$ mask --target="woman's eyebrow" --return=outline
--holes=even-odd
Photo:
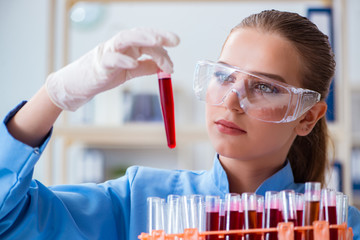
[[[280,76],[280,75],[268,73],[260,72],[252,71],[248,73],[250,73],[258,76],[262,76],[268,78],[278,81],[285,83],[286,83],[286,82],[283,77]]]
[[[260,76],[264,77],[274,80],[279,81],[285,83],[286,83],[286,82],[283,77],[280,76],[280,75],[268,73],[255,71],[250,71],[247,73],[253,74],[257,76],[262,77]],[[219,61],[217,62],[228,66],[229,67],[233,67],[233,66],[227,63],[222,61]]]

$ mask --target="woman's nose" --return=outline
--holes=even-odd
[[[232,111],[240,113],[244,113],[244,111],[241,106],[240,103],[241,94],[235,89],[231,89],[225,97],[224,101],[224,106],[228,109]]]

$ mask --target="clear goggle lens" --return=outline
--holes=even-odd
[[[300,88],[296,88],[292,86],[278,81],[257,76],[234,67],[221,63],[216,63],[208,61],[199,61],[196,66],[194,78],[194,90],[197,97],[201,100],[213,105],[220,105],[224,103],[228,97],[234,94],[238,97],[240,106],[244,111],[248,115],[259,120],[267,122],[288,122],[293,121],[307,111],[320,100],[320,94],[314,91]]]

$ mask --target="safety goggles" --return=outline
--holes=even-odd
[[[194,77],[194,90],[197,97],[209,104],[216,105],[222,105],[230,95],[235,94],[238,98],[240,106],[246,114],[253,118],[263,121],[277,123],[294,121],[303,114],[314,106],[320,99],[321,95],[316,91],[295,87],[276,80],[261,76],[260,77],[242,70],[236,67],[221,63],[217,63],[209,61],[199,61],[196,66]]]

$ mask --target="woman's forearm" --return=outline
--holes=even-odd
[[[39,146],[49,132],[54,123],[62,111],[63,110],[53,104],[48,95],[46,91],[44,85],[33,97],[30,101],[25,104],[7,124],[8,131],[12,134],[13,137],[22,142],[33,147]]]

